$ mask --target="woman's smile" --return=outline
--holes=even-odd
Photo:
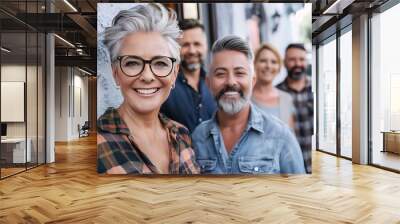
[[[134,88],[134,91],[140,95],[146,96],[150,96],[153,95],[158,92],[161,88],[159,87],[156,87],[152,88]]]

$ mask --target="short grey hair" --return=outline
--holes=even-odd
[[[177,39],[181,38],[182,32],[179,28],[176,13],[172,10],[167,10],[165,7],[158,3],[149,3],[144,5],[139,5],[127,10],[121,10],[113,19],[111,27],[107,27],[102,34],[103,39],[102,40],[105,46],[107,47],[110,57],[112,63],[116,61],[121,47],[121,40],[131,33],[140,32],[159,32],[166,40],[172,57],[176,58],[178,63],[180,62],[180,46]]]
[[[226,50],[230,50],[239,52],[244,54],[247,58],[250,64],[251,74],[252,76],[254,73],[254,67],[253,62],[254,56],[253,52],[248,43],[240,37],[235,35],[229,35],[217,40],[213,45],[211,51],[211,61],[213,56],[214,55],[219,52]]]

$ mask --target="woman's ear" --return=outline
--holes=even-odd
[[[114,63],[112,66],[112,74],[117,87],[118,87],[120,86],[118,78],[118,68]]]
[[[175,81],[179,72],[180,64],[177,63],[174,68],[173,74],[171,75],[173,75],[172,80],[174,84],[175,82]]]

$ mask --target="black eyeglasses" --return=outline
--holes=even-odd
[[[146,63],[150,65],[150,69],[154,75],[160,77],[164,77],[168,76],[172,72],[174,63],[176,60],[175,58],[164,56],[158,56],[154,57],[150,60],[146,60],[140,57],[131,55],[126,55],[122,56],[118,56],[119,64],[121,69],[124,74],[130,77],[135,77],[139,75],[143,72]]]

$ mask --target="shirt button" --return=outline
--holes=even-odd
[[[202,122],[202,118],[199,118],[198,121],[201,122]]]
[[[198,106],[200,109],[202,106],[201,102]]]
[[[254,171],[258,172],[259,171],[259,167],[254,167]]]

